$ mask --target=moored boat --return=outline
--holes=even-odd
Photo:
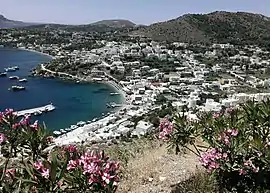
[[[17,91],[26,90],[26,88],[22,86],[16,86],[18,85],[14,86],[12,86],[12,87],[8,89],[10,90]]]
[[[13,67],[10,67],[3,69],[7,72],[13,72],[17,70]]]
[[[10,76],[9,79],[12,80],[18,80],[20,78],[17,76]]]
[[[0,77],[6,77],[7,75],[7,73],[6,72],[2,72],[1,74],[0,72]]]
[[[23,78],[24,79],[20,79],[19,82],[27,82],[27,79]]]
[[[120,93],[110,93],[110,95],[120,95]]]

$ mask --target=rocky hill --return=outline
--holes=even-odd
[[[128,27],[134,27],[136,24],[128,20],[118,19],[114,20],[103,20],[90,24],[91,25],[101,25],[111,27],[117,28]]]
[[[6,18],[2,15],[0,15],[0,29],[7,28],[17,28],[29,26],[35,25],[37,24],[31,23],[27,23],[20,21],[18,21],[10,20]]]
[[[263,43],[270,42],[270,18],[259,14],[248,13],[242,12],[232,12],[219,11],[206,14],[187,14],[182,16],[175,19],[164,22],[156,23],[146,27],[143,27],[137,30],[132,32],[132,35],[140,35],[152,38],[152,39],[160,41],[167,41],[171,42],[175,41],[188,42],[192,42],[196,43],[201,42],[242,43],[246,43],[259,44]]]

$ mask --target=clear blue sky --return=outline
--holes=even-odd
[[[154,22],[163,21],[174,18],[187,13],[205,13],[218,10],[233,11],[244,11],[264,14],[265,15],[270,16],[270,0],[192,0],[0,0],[0,13],[9,19],[18,20],[29,22],[55,23],[74,24],[85,24],[105,19],[127,19],[139,24],[149,24]]]

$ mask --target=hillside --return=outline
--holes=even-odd
[[[33,25],[37,25],[33,23],[27,23],[20,21],[18,21],[10,20],[6,18],[2,15],[0,15],[0,29],[7,28],[17,28],[29,26]]]
[[[134,27],[136,24],[128,20],[118,19],[114,20],[103,20],[90,24],[91,25],[102,25],[110,27],[118,28],[127,27]]]
[[[171,41],[192,42],[196,43],[201,42],[215,42],[228,43],[226,42],[235,43],[260,43],[270,42],[270,18],[259,14],[248,13],[242,12],[229,12],[220,11],[207,14],[187,14],[182,16],[175,19],[164,22],[156,23],[146,27],[143,27],[137,30],[132,32],[132,35],[139,35],[146,36],[158,41],[166,41],[173,42]]]

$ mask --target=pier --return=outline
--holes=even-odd
[[[17,112],[17,116],[23,116],[27,114],[33,114],[39,112],[49,112],[54,110],[55,108],[55,106],[51,104],[44,106],[30,109],[22,110]]]

